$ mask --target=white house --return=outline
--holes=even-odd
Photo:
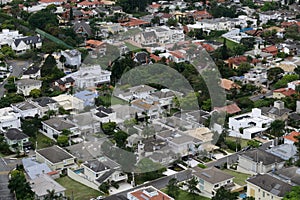
[[[222,35],[222,37],[227,39],[236,43],[240,43],[242,39],[247,38],[252,38],[252,36],[250,36],[247,34],[240,31],[240,29],[232,29],[232,30]]]
[[[300,132],[292,131],[292,132],[284,136],[284,144],[295,144],[293,143],[298,142],[297,136],[298,137],[300,136]]]
[[[25,148],[29,148],[31,144],[30,140],[29,142],[29,137],[20,130],[16,128],[9,128],[5,134],[5,137],[6,141],[9,146],[10,150],[14,152],[18,151],[23,152]]]
[[[27,51],[28,50],[37,48],[41,48],[42,44],[42,39],[38,36],[28,36],[26,37],[25,37],[14,39],[12,44],[11,45],[12,50],[14,50],[17,54],[19,53],[23,53]]]
[[[30,117],[34,117],[39,114],[39,111],[37,107],[33,104],[27,101],[23,101],[25,102],[16,103],[11,105],[11,106],[15,112],[19,113],[20,114],[22,118]]]
[[[42,121],[42,130],[41,130],[43,134],[52,139],[54,139],[55,136],[59,136],[64,130],[67,130],[72,132],[72,135],[70,136],[76,136],[80,135],[80,132],[77,126],[70,122],[62,118],[56,117],[52,118],[48,119],[50,120]]]
[[[239,137],[245,139],[251,139],[262,132],[263,131],[267,130],[270,125],[274,120],[275,119],[270,118],[261,114],[261,109],[255,108],[251,112],[229,118],[229,135],[235,137]]]
[[[94,87],[102,84],[109,83],[110,81],[111,72],[106,70],[104,70],[99,66],[101,65],[93,65],[95,66],[80,67],[78,71],[70,74],[64,77],[65,78],[71,77],[72,78],[76,81],[75,82],[76,87],[80,88],[85,89],[89,87]]]
[[[21,127],[20,118],[21,117],[19,113],[16,113],[11,107],[8,107],[0,109],[0,129],[1,131],[6,130],[10,128],[19,128]]]
[[[66,110],[70,111],[79,112],[83,110],[84,108],[84,101],[74,96],[67,94],[61,94],[61,95],[54,97],[51,98],[58,103],[58,105],[62,107]]]
[[[15,30],[3,29],[1,33],[0,31],[0,47],[4,45],[8,45],[10,46],[15,38],[18,38],[22,36],[22,35],[21,33],[20,35],[18,30]]]
[[[29,96],[31,91],[34,89],[40,89],[42,85],[42,81],[38,80],[30,79],[22,79],[17,81],[16,80],[17,92],[18,93],[20,93],[24,95],[25,96]]]
[[[146,187],[140,188],[133,191],[127,193],[127,199],[130,200],[141,200],[145,199],[150,200],[175,200],[175,199],[171,197],[159,190],[152,186],[148,186]]]
[[[41,75],[40,68],[37,66],[33,66],[29,67],[26,71],[23,72],[22,79],[37,79],[41,77]]]
[[[59,105],[56,101],[49,97],[39,97],[41,98],[32,99],[28,99],[28,101],[31,105],[32,104],[37,107],[38,111],[38,115],[41,117],[47,114],[48,111],[53,111],[57,112],[59,107]]]
[[[81,54],[78,50],[74,49],[73,50],[69,50],[61,51],[61,55],[63,55],[66,59],[65,63],[66,65],[75,66],[77,67],[81,65]]]

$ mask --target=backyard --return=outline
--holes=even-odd
[[[227,169],[224,169],[223,171],[235,177],[233,181],[235,181],[233,182],[241,186],[246,185],[246,182],[245,182],[247,178],[248,178],[252,175],[242,173]]]
[[[55,142],[51,139],[42,134],[43,133],[38,132],[37,137],[37,139],[36,140],[33,138],[30,139],[30,140],[35,147],[36,143],[37,140],[37,149],[40,149],[52,146]]]
[[[182,190],[181,189],[178,197],[178,198],[175,199],[178,200],[196,200],[194,199],[201,200],[209,200],[209,198],[198,195],[193,195],[186,191]],[[161,190],[166,193],[166,189]]]
[[[55,180],[64,187],[66,188],[66,196],[69,197],[71,198],[69,199],[80,200],[88,200],[92,198],[94,198],[103,194],[98,191],[92,189],[82,184],[77,182],[66,176],[64,177],[62,177]]]

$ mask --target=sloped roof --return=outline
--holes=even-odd
[[[300,136],[300,132],[292,131],[291,133],[283,137],[286,139],[290,140],[294,142],[299,142],[297,141],[299,140],[294,137]]]
[[[214,167],[210,167],[210,168],[205,169],[192,173],[196,176],[212,184],[214,184],[226,181],[227,180],[234,178],[234,176],[228,174]]]
[[[269,165],[274,163],[277,162],[277,163],[285,161],[283,159],[268,152],[260,149],[252,149],[248,151],[241,154],[239,155],[241,156],[248,159],[253,161],[256,162],[262,162],[263,165]]]
[[[20,130],[16,128],[11,128],[6,132],[5,137],[8,139],[14,141],[22,140],[26,138],[30,138]]]
[[[74,127],[76,126],[69,122],[67,122],[67,121],[63,119],[58,117],[53,117],[55,118],[52,118],[43,122],[44,123],[58,131],[62,131],[66,129],[69,129]]]
[[[54,164],[57,163],[64,161],[64,160],[74,158],[74,156],[73,156],[63,149],[62,148],[55,145],[50,147],[38,150],[37,153],[38,153],[48,160]]]
[[[219,111],[223,111],[228,113],[229,114],[234,114],[240,112],[241,110],[236,103],[232,103],[234,104],[224,106],[222,107],[215,107],[214,110]]]
[[[73,26],[73,30],[75,31],[79,29],[79,28],[83,28],[88,35],[92,35],[92,33],[90,25],[83,21],[77,21]]]
[[[18,38],[14,40],[14,43],[17,48],[21,42],[22,40],[25,44],[29,45],[32,44],[36,44],[42,42],[41,38],[37,36],[27,36],[29,37]]]

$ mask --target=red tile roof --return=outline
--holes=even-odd
[[[274,45],[267,47],[261,50],[264,52],[274,54],[272,55],[277,55],[278,51],[277,47]]]
[[[150,54],[150,58],[156,61],[156,62],[162,60],[160,59],[163,59],[158,56],[154,54]]]
[[[146,200],[144,199],[151,200],[171,200],[171,198],[169,196],[158,190],[157,189],[158,195],[152,196],[147,195],[142,189],[140,190],[136,190],[138,191],[131,192],[131,196],[132,195],[137,198],[135,199],[142,200]]]
[[[91,46],[97,48],[95,47],[99,47],[105,43],[106,42],[104,42],[97,40],[90,40],[86,41],[86,46],[89,47]]]
[[[235,57],[232,57],[227,60],[228,64],[233,64],[238,66],[239,65],[242,63],[249,62],[246,60],[248,60],[246,56],[239,56]],[[251,63],[253,64],[261,62],[257,59],[252,59]]]
[[[178,58],[184,58],[184,56],[182,52],[178,51],[170,51],[169,53],[174,56]]]
[[[96,1],[98,0],[92,1],[86,1],[88,0],[84,1],[77,4],[83,6],[88,6],[97,5],[104,4],[100,1]]]
[[[280,93],[284,95],[285,96],[290,96],[297,93],[296,92],[296,91],[291,88],[279,88],[281,89],[277,89],[272,92],[279,93]]]
[[[282,22],[281,25],[281,27],[286,28],[291,26],[297,23],[295,22]]]
[[[160,8],[161,6],[161,5],[157,3],[153,3],[155,4],[149,5],[149,7],[154,8]]]
[[[297,141],[299,140],[294,137],[300,136],[300,132],[292,131],[294,132],[292,132],[289,134],[285,136],[284,137],[284,138],[294,142],[299,142]]]
[[[150,23],[143,20],[135,18],[129,18],[131,19],[127,22],[121,23],[121,26],[128,26],[126,27],[134,26],[138,26],[148,24]]]
[[[236,103],[233,104],[221,107],[215,107],[214,110],[219,111],[227,112],[229,114],[235,114],[241,111],[241,110]]]
[[[38,2],[43,3],[51,3],[62,2],[60,3],[67,1],[65,0],[41,0]]]
[[[226,90],[229,90],[233,88],[239,88],[241,87],[232,81],[228,79],[221,79],[221,83],[220,86]]]

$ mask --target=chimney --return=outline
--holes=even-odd
[[[296,103],[296,113],[300,114],[300,102],[299,99]]]
[[[280,109],[278,110],[284,109],[284,102],[279,100],[274,102],[274,107]]]

